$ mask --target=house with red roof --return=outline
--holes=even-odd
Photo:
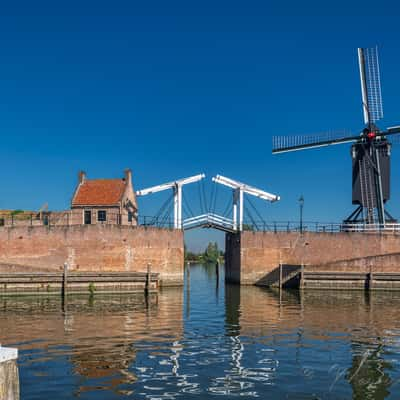
[[[87,179],[86,172],[80,171],[78,177],[78,184],[76,188],[72,199],[71,206],[74,217],[80,219],[82,224],[108,224],[137,225],[138,210],[136,197],[132,182],[132,173],[130,169],[124,170],[124,177],[119,179]]]

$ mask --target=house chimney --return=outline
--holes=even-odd
[[[81,184],[85,182],[86,178],[86,173],[84,171],[80,171],[78,174],[78,178],[79,184]]]
[[[131,184],[132,182],[132,173],[131,169],[125,169],[124,171],[125,177],[125,181]]]

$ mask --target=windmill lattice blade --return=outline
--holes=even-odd
[[[371,48],[364,49],[364,58],[366,79],[367,93],[367,98],[368,102],[367,106],[369,111],[370,122],[375,122],[383,118],[383,110],[381,90],[380,73],[379,67],[378,52],[377,47]]]
[[[358,140],[360,136],[355,136],[351,132],[345,131],[332,131],[319,134],[311,135],[282,136],[273,136],[272,141],[272,152],[276,153],[294,151],[317,147],[327,146],[337,144],[345,143]]]
[[[398,135],[394,135],[392,136],[391,136],[387,138],[390,143],[397,146],[398,145],[400,144],[400,136]]]

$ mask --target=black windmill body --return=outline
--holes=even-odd
[[[358,206],[352,214],[343,221],[346,226],[357,225],[363,225],[373,226],[379,229],[384,228],[385,224],[396,222],[385,209],[385,204],[390,198],[390,166],[391,144],[388,139],[391,135],[400,134],[400,126],[393,127],[382,131],[377,127],[376,122],[383,117],[379,67],[377,49],[373,48],[370,49],[358,49],[362,95],[362,99],[365,127],[359,135],[353,135],[346,133],[331,133],[315,136],[309,136],[273,137],[273,153],[280,153],[321,147],[352,142],[351,150],[352,164],[352,203]]]

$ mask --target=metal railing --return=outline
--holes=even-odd
[[[373,224],[353,223],[348,223],[304,221],[301,226],[299,222],[287,221],[271,221],[273,222],[257,221],[244,221],[243,228],[244,231],[252,231],[275,232],[275,233],[282,232],[308,232],[331,233],[345,232],[364,233],[400,233],[400,223]]]
[[[115,212],[111,210],[107,210],[105,220],[98,220],[98,216],[97,212],[93,212],[89,221],[85,221],[83,210],[66,210],[68,211],[42,212],[24,212],[13,214],[9,213],[5,214],[0,214],[0,228],[5,227],[24,227],[45,226],[49,227],[62,226],[93,225],[121,225],[134,227],[139,226],[155,227],[172,229],[174,227],[172,218],[164,218],[149,216],[139,216],[137,219],[129,217],[127,213]]]
[[[272,232],[276,233],[281,232],[309,232],[332,233],[344,232],[351,233],[389,233],[400,234],[400,223],[373,224],[303,221],[301,226],[299,221],[257,221],[253,220],[249,221],[245,220],[242,227],[244,231]],[[15,214],[0,214],[0,228],[5,227],[30,226],[66,226],[85,225],[83,210],[69,210],[58,212],[26,212]],[[113,212],[112,210],[107,210],[107,216],[105,221],[97,221],[97,213],[93,212],[91,224],[108,225],[114,225],[154,227],[169,229],[174,229],[174,222],[172,218],[149,216],[144,216],[140,215],[137,219],[134,218],[130,219],[126,213]],[[193,217],[182,221],[184,230],[207,226],[213,228],[219,227],[223,230],[229,231],[233,231],[233,221],[229,219],[212,214]]]
[[[210,227],[210,228],[214,227],[221,230],[226,231],[234,231],[234,225],[232,220],[212,213],[203,214],[198,216],[185,219],[182,224],[184,230],[194,229],[201,227]]]
[[[174,220],[171,218],[167,218],[155,216],[139,216],[137,220],[137,225],[140,226],[154,227],[172,229],[174,228]]]

